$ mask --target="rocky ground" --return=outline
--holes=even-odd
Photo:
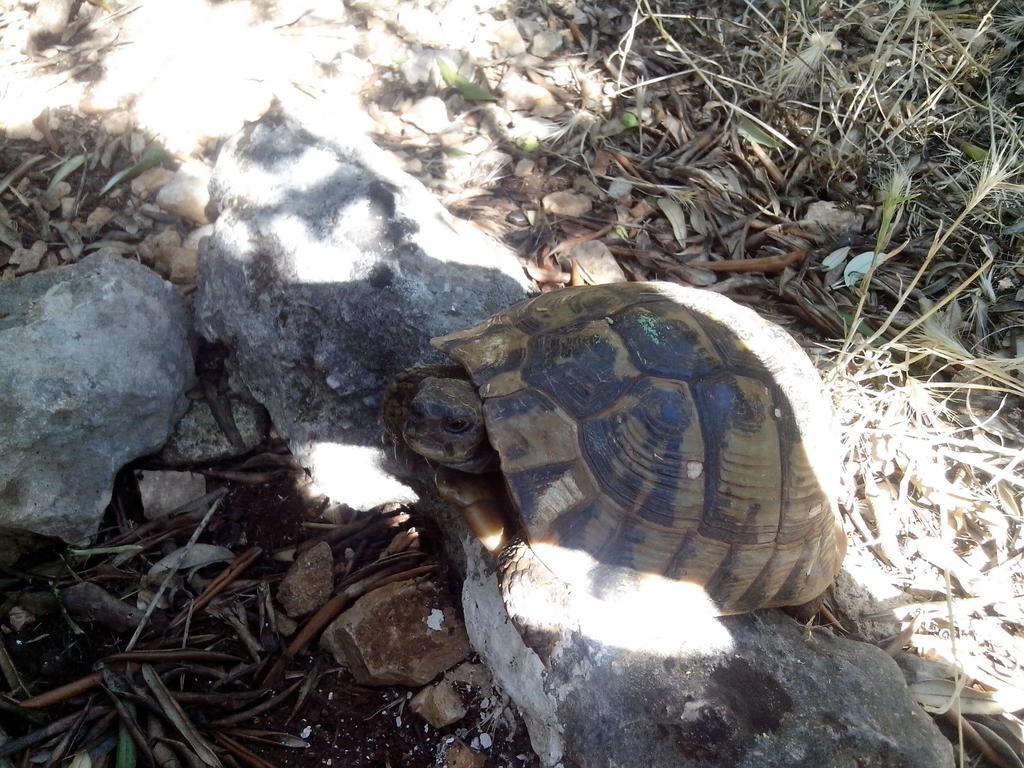
[[[17,288],[95,254],[138,262],[170,281],[186,312],[198,302],[200,241],[237,223],[220,219],[225,189],[210,196],[210,176],[227,140],[249,121],[313,104],[343,134],[367,133],[451,211],[505,242],[536,287],[657,277],[724,292],[786,325],[821,363],[844,428],[846,522],[853,544],[840,589],[862,597],[833,607],[836,631],[875,642],[899,657],[916,700],[937,715],[951,740],[996,765],[1021,766],[1021,574],[1021,328],[1020,16],[973,5],[903,9],[839,2],[811,12],[767,7],[549,2],[147,2],[127,4],[6,1],[0,7],[0,282]],[[305,414],[284,415],[266,391],[252,392],[271,412],[235,396],[217,346],[201,346],[197,381],[188,369],[197,340],[184,320],[156,325],[174,311],[150,310],[126,337],[108,336],[105,381],[126,384],[98,423],[139,426],[141,392],[153,402],[145,426],[168,432],[189,409],[167,446],[146,430],[126,441],[117,464],[64,466],[60,419],[42,462],[29,466],[5,458],[7,475],[59,483],[79,497],[116,482],[110,506],[87,511],[102,534],[70,551],[48,550],[3,570],[3,672],[13,699],[46,697],[29,714],[0,698],[0,724],[15,740],[0,749],[0,759],[113,763],[143,729],[182,721],[141,667],[149,663],[202,733],[148,734],[186,761],[213,748],[244,765],[535,765],[522,719],[469,651],[454,602],[460,575],[447,566],[433,523],[403,506],[368,524],[355,508],[335,507],[296,465],[316,465],[300,445]],[[360,632],[357,612],[410,621],[430,647],[393,643],[371,623]],[[168,391],[124,375],[119,348],[148,349]],[[357,402],[384,384],[375,362],[366,362],[333,390]],[[471,284],[480,309],[522,289],[511,277]],[[4,387],[30,401],[39,379],[11,377]],[[298,186],[317,177],[312,167],[291,170]],[[23,310],[0,300],[0,324]],[[111,660],[127,648],[155,655]],[[202,310],[213,328],[220,300]],[[321,653],[313,636],[329,624]],[[139,305],[159,300],[140,288]]]

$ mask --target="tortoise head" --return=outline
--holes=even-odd
[[[488,440],[480,397],[472,383],[461,379],[428,377],[421,381],[415,395],[409,404],[403,435],[406,443],[412,450],[430,460],[450,468],[466,472],[481,473],[496,469],[498,462],[497,455]]]

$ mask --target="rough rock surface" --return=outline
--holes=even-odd
[[[235,457],[253,449],[265,440],[270,426],[269,416],[264,408],[257,403],[232,397],[230,403],[233,420],[242,439],[243,446],[235,447],[219,426],[208,403],[204,400],[192,400],[185,415],[179,420],[159,456],[161,461],[172,466],[189,466],[206,464]]]
[[[20,278],[0,286],[0,474],[0,531],[28,532],[75,541],[91,536],[110,498],[113,476],[125,463],[159,449],[187,405],[184,395],[194,377],[184,304],[174,288],[140,263],[99,253],[73,265]]]
[[[166,515],[189,502],[206,494],[206,479],[203,475],[187,472],[165,471],[141,471],[136,474],[144,514],[146,518],[152,520]]]
[[[321,645],[333,654],[339,663],[346,663],[359,683],[365,685],[400,685],[412,687],[422,686],[465,658],[470,652],[469,642],[455,599],[431,581],[401,581],[381,587],[365,595],[327,627],[321,638]]]
[[[411,500],[416,494],[381,468],[386,461],[376,417],[386,383],[399,371],[417,363],[442,361],[439,353],[426,353],[428,339],[469,325],[524,297],[528,286],[513,254],[474,228],[449,216],[419,183],[399,170],[392,158],[364,138],[331,135],[337,124],[319,129],[315,116],[300,121],[278,114],[248,127],[222,149],[211,182],[211,204],[219,210],[214,232],[201,249],[196,307],[197,327],[207,338],[221,340],[235,353],[238,370],[248,389],[269,410],[274,424],[304,465],[309,467],[320,492],[363,510],[397,498]]]
[[[629,634],[616,616],[575,617],[549,645],[547,667],[524,641],[508,618],[493,561],[455,514],[437,511],[448,537],[459,544],[455,554],[466,567],[462,606],[471,643],[524,716],[533,746],[545,765],[583,765],[598,768],[636,764],[641,754],[645,768],[829,766],[855,765],[876,768],[952,767],[952,748],[925,713],[911,700],[897,664],[877,647],[840,638],[821,630],[809,632],[783,613],[774,610],[723,618],[676,616],[678,635],[652,642],[653,633],[641,625]],[[671,621],[673,616],[660,605],[651,609]]]
[[[289,616],[293,618],[302,616],[320,607],[329,600],[333,592],[333,558],[330,545],[325,542],[320,542],[299,555],[284,577],[277,593],[277,598]]]

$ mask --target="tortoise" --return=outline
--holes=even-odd
[[[566,584],[595,593],[645,577],[685,582],[701,587],[718,615],[809,603],[825,591],[839,569],[847,545],[837,511],[838,453],[822,382],[806,354],[786,331],[722,295],[667,283],[637,282],[561,289],[531,298],[472,327],[430,341],[459,365],[413,369],[397,380],[386,399],[384,420],[392,434],[436,466],[441,496],[465,510],[471,526],[492,550],[523,540],[546,570]]]

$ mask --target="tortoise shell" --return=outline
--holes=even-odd
[[[838,453],[822,382],[803,350],[780,328],[721,295],[664,283],[624,283],[566,289],[529,299],[469,329],[432,340],[432,344],[463,365],[481,394],[486,428],[528,542],[585,553],[604,571],[655,575],[699,584],[722,614],[804,603],[821,594],[837,573],[847,546],[837,512]]]

